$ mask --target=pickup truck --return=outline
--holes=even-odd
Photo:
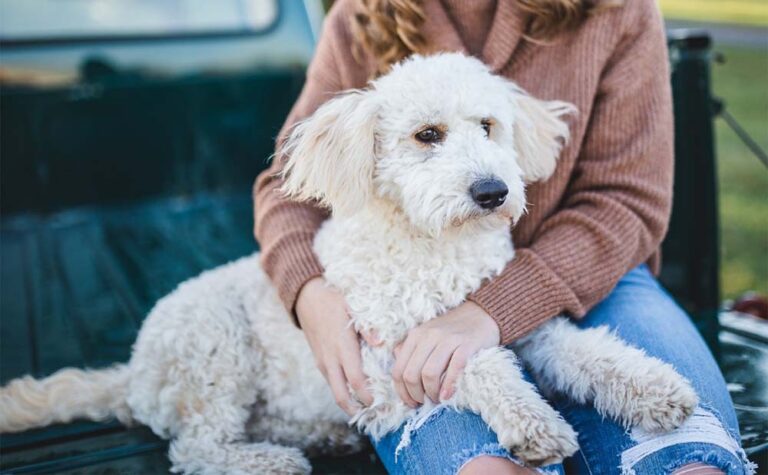
[[[230,0],[218,2],[112,2],[112,10],[98,11],[99,1],[42,2],[45,8],[33,12],[26,0],[10,0],[3,5],[5,20],[0,20],[0,322],[0,384],[27,373],[41,378],[64,366],[101,367],[127,360],[140,323],[156,300],[194,274],[257,250],[252,234],[251,184],[272,153],[275,135],[300,90],[323,17],[319,0]],[[670,230],[665,242],[662,281],[693,319],[722,364],[738,407],[747,450],[754,458],[765,454],[768,437],[765,381],[754,380],[755,368],[768,362],[767,348],[744,333],[726,331],[719,325],[718,220],[713,130],[714,108],[709,86],[710,40],[706,34],[678,30],[669,34],[676,126],[676,174],[674,210]],[[144,427],[125,428],[117,423],[76,422],[0,437],[0,473],[167,473],[166,444]],[[313,460],[318,473],[384,473],[371,450],[350,457]]]

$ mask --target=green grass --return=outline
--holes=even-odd
[[[768,296],[768,170],[747,148],[722,119],[716,119],[716,144],[718,160],[721,230],[721,249],[722,263],[721,278],[724,298],[733,298],[750,289]],[[713,93],[724,100],[728,111],[733,115],[764,150],[768,150],[768,50],[730,47],[716,47],[715,50],[724,53],[726,60],[725,64],[716,64],[712,66]]]
[[[762,0],[659,0],[659,4],[665,17],[670,18],[719,23],[728,23],[755,26],[768,26],[768,3]]]

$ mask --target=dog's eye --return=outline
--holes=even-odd
[[[434,127],[430,127],[420,131],[415,134],[415,138],[420,142],[428,144],[436,143],[442,139],[442,135],[441,131]]]
[[[484,119],[481,121],[481,125],[485,133],[485,134],[487,138],[490,134],[491,129],[492,125],[492,121],[489,119]]]

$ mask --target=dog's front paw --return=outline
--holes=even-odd
[[[627,427],[638,427],[649,432],[661,432],[670,431],[680,426],[694,411],[698,403],[698,397],[687,379],[683,377],[670,365],[654,358],[641,355],[630,367],[626,366],[615,369],[610,378],[606,378],[604,383],[596,387],[595,392],[594,404],[600,413],[614,417]]]
[[[527,464],[537,466],[559,463],[564,459],[575,453],[578,448],[577,435],[571,426],[552,410],[550,414],[540,414],[535,417],[510,421],[501,430],[497,430],[499,443],[513,454]]]
[[[638,402],[630,419],[633,425],[650,432],[664,432],[673,430],[681,426],[694,411],[698,403],[698,397],[688,380],[681,376],[670,367],[663,378],[657,378],[639,389]]]

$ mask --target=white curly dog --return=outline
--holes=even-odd
[[[376,332],[385,345],[372,347],[362,343],[362,356],[374,403],[360,409],[351,420],[338,408],[300,330],[295,327],[260,265],[257,254],[201,274],[158,302],[143,325],[129,363],[102,370],[64,369],[40,381],[27,377],[10,382],[0,393],[0,432],[18,431],[77,418],[134,420],[149,426],[159,436],[171,439],[170,456],[174,471],[206,474],[301,473],[311,470],[305,454],[345,451],[357,447],[361,439],[352,424],[375,438],[428,414],[434,403],[411,410],[396,394],[390,373],[394,347],[413,328],[457,305],[514,257],[509,227],[525,212],[525,184],[550,177],[569,127],[561,118],[574,109],[568,103],[538,101],[510,82],[493,74],[479,61],[455,53],[407,59],[364,90],[350,91],[327,102],[310,118],[296,125],[287,141],[284,191],[301,200],[315,199],[334,210],[315,238],[314,250],[325,268],[325,279],[345,295],[355,329]],[[669,365],[625,344],[604,328],[580,330],[565,318],[553,319],[510,349],[499,347],[483,350],[469,359],[452,397],[441,404],[477,412],[497,434],[501,444],[530,465],[560,461],[577,449],[576,433],[521,375],[520,356],[545,391],[559,392],[580,403],[591,402],[602,414],[651,431],[671,430],[681,424],[698,404],[694,389]]]

